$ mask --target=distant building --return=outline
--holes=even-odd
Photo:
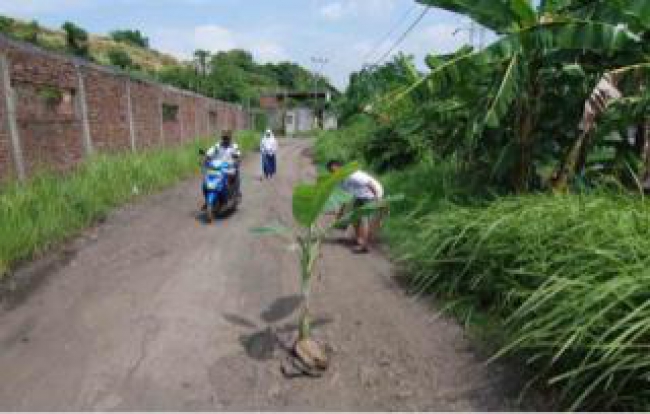
[[[334,113],[329,112],[325,112],[323,119],[323,129],[326,130],[334,130],[338,129],[338,120]]]
[[[331,100],[331,91],[308,92],[296,91],[275,91],[263,94],[260,98],[260,106],[267,116],[268,127],[281,134],[294,135],[316,129],[337,129],[337,118],[333,112],[326,109]]]

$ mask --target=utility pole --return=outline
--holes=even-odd
[[[318,65],[321,64],[320,70],[322,70],[329,61],[327,58],[316,56],[312,56],[311,60],[314,65],[314,111],[317,128],[319,124],[318,121],[318,80],[319,72]]]

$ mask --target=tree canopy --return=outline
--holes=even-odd
[[[149,39],[142,34],[140,30],[123,29],[125,30],[115,30],[110,33],[110,37],[115,41],[125,43],[144,48],[149,48]]]
[[[262,93],[269,90],[282,89],[309,91],[314,88],[314,75],[308,70],[295,63],[287,62],[261,64],[256,62],[250,52],[238,49],[227,51],[221,51],[214,54],[204,50],[197,50],[194,54],[194,60],[191,65],[165,67],[158,75],[161,81],[198,92],[218,99],[245,104],[255,105]],[[319,78],[320,88],[336,89],[326,80]]]

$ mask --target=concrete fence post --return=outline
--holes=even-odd
[[[157,101],[158,106],[159,114],[160,140],[161,147],[162,145],[163,147],[165,143],[164,128],[164,122],[163,105],[162,94],[159,93],[158,98],[158,103]]]
[[[212,135],[212,121],[210,118],[210,114],[212,111],[212,102],[208,102],[205,106],[205,135]]]
[[[184,141],[185,131],[185,125],[184,121],[183,116],[184,101],[182,99],[178,107],[178,114],[177,114],[179,122],[179,129],[180,133],[179,142],[183,142]]]
[[[198,98],[194,98],[194,109],[193,113],[194,117],[194,133],[192,139],[194,142],[200,134],[200,124],[199,120],[200,106],[201,106]]]
[[[131,81],[127,77],[126,84],[127,108],[127,114],[129,129],[131,148],[133,152],[137,152],[136,138],[136,134],[134,122],[133,111],[132,99],[131,92]]]
[[[204,102],[205,114],[205,127],[206,127],[205,131],[205,135],[211,135],[211,123],[210,114],[212,110],[209,102]]]
[[[26,173],[22,148],[16,117],[15,97],[14,92],[11,86],[9,63],[8,59],[4,54],[0,54],[0,76],[2,84],[2,89],[4,93],[4,99],[6,104],[8,125],[10,141],[12,157],[18,179],[23,182],[26,178]]]
[[[87,157],[93,153],[93,144],[90,129],[86,94],[85,87],[85,83],[81,69],[79,65],[75,63],[74,66],[77,79],[78,92],[77,95],[77,104],[80,112],[82,128],[82,140],[85,153]]]

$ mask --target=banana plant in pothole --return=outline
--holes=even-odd
[[[349,211],[337,220],[325,225],[321,219],[326,213],[335,211],[351,201],[351,196],[338,185],[359,168],[357,163],[351,163],[333,173],[319,176],[314,184],[300,183],[294,187],[292,199],[292,210],[295,226],[291,228],[278,224],[255,228],[253,232],[260,235],[278,235],[287,239],[297,252],[300,267],[301,287],[301,302],[298,329],[298,337],[293,346],[294,355],[310,374],[327,369],[328,359],[320,344],[312,338],[310,307],[311,284],[322,241],[333,228],[340,228],[361,217],[372,214],[387,207],[388,202],[395,201],[398,197],[386,198],[377,202],[367,204],[362,207]]]

